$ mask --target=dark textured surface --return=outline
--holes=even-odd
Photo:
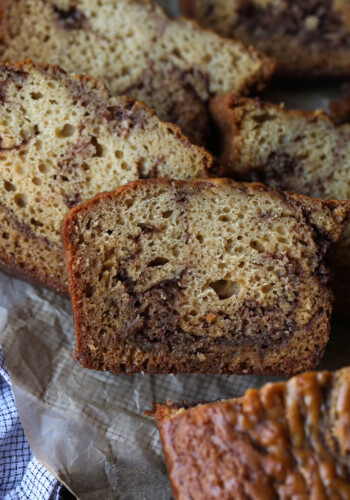
[[[157,405],[157,419],[170,479],[176,499],[194,498],[198,500],[220,499],[253,500],[291,499],[296,497],[334,500],[340,498],[350,498],[350,462],[349,458],[350,428],[350,368],[331,374],[326,372],[304,374],[286,383],[275,383],[264,387],[259,391],[251,388],[242,398],[209,404],[178,412],[176,406]]]

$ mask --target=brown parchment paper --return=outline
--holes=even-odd
[[[34,454],[53,475],[61,481],[80,499],[165,500],[172,498],[155,421],[144,417],[144,411],[151,408],[153,401],[184,400],[189,402],[208,401],[242,395],[248,387],[258,387],[272,378],[249,376],[244,377],[200,376],[155,376],[149,375],[117,376],[85,370],[73,360],[71,354],[74,347],[74,330],[70,302],[57,295],[0,273],[0,340],[10,374],[20,418]],[[314,84],[304,87],[292,88],[288,85],[274,87],[266,93],[266,98],[278,102],[285,101],[288,107],[300,107],[304,109],[327,108],[329,99],[339,96],[340,85],[323,88]],[[347,325],[338,323],[333,325],[331,340],[320,368],[336,369],[350,364],[350,337]],[[176,1],[160,2],[176,14]]]

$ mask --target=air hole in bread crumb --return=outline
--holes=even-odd
[[[85,294],[86,298],[90,298],[93,294],[95,290],[95,286],[87,286],[87,287],[84,291],[84,296]]]
[[[230,218],[226,216],[220,216],[219,219],[220,221],[225,222],[229,222],[230,220]]]
[[[6,181],[4,181],[4,186],[5,190],[9,192],[16,191],[16,186],[10,182]]]
[[[264,114],[254,116],[252,117],[255,122],[259,124],[263,124],[263,123],[275,120],[278,117],[268,114],[270,113],[262,113]]]
[[[39,92],[33,92],[32,91],[31,96],[33,100],[38,100],[42,98],[43,96],[43,94]]]
[[[171,210],[169,210],[162,213],[163,218],[167,219],[168,218],[173,214],[173,211]]]
[[[32,180],[33,184],[37,185],[35,186],[40,186],[42,183],[41,179],[37,177],[34,177]]]
[[[69,137],[73,135],[76,129],[73,125],[69,124],[65,124],[62,129],[56,129],[56,136],[59,138],[65,138]]]
[[[250,244],[251,248],[252,248],[256,250],[260,253],[263,253],[265,251],[265,247],[260,242],[256,241],[252,241]]]
[[[5,232],[3,233],[2,234],[2,238],[7,240],[8,238],[9,240],[9,233]]]
[[[215,292],[221,301],[222,300],[232,297],[230,296],[238,295],[238,294],[240,290],[240,286],[238,282],[222,279],[224,280],[220,280],[210,283],[209,285]]]
[[[20,193],[19,193],[15,195],[14,200],[18,207],[23,208],[27,205],[27,199],[25,195]]]
[[[40,163],[38,167],[40,172],[43,173],[47,173],[49,169],[45,164],[41,163]]]
[[[95,148],[95,155],[94,153],[93,157],[103,157],[104,155],[104,148],[97,140],[95,136],[92,136],[91,143]]]
[[[169,261],[168,259],[161,257],[157,257],[157,258],[151,261],[147,266],[147,267],[151,267],[162,266],[166,265]]]
[[[44,224],[41,222],[33,218],[31,218],[30,221],[31,224],[37,227],[42,227]]]
[[[225,250],[226,252],[230,252],[233,248],[233,241],[230,237],[230,239],[228,239],[225,245]]]
[[[118,150],[114,152],[116,153],[115,154],[116,158],[120,159],[123,158],[124,155],[122,151]]]
[[[200,242],[198,243],[203,243],[204,239],[202,235],[200,234],[196,236],[196,239]]]
[[[273,286],[271,285],[266,285],[262,287],[261,291],[265,294],[266,294],[272,291],[273,290]]]
[[[15,168],[15,172],[19,175],[23,175],[24,174],[24,170],[22,166],[21,165],[17,165]]]

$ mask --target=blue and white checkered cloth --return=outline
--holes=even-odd
[[[0,347],[0,499],[9,500],[22,500],[26,499],[35,500],[58,500],[60,499],[64,489],[56,479],[37,461],[32,452],[21,425],[15,403],[13,392],[10,384],[9,375],[4,363],[4,359]]]

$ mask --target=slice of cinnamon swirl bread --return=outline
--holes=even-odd
[[[257,184],[240,184],[224,179],[191,181],[187,182],[150,179],[129,184],[112,193],[102,194],[72,210],[65,220],[63,231],[77,337],[76,359],[85,367],[117,373],[246,373],[290,375],[316,366],[322,355],[328,339],[332,297],[329,272],[325,260],[329,247],[340,237],[350,209],[350,202],[328,202],[285,193]]]
[[[203,26],[213,29],[221,35],[240,40],[248,46],[252,45],[278,61],[277,74],[293,78],[297,76],[305,78],[316,77],[339,77],[350,76],[350,5],[349,0],[180,0],[185,14],[199,21]]]
[[[111,190],[126,182],[140,178],[159,176],[163,177],[187,179],[205,175],[212,162],[211,156],[200,148],[191,144],[180,132],[177,126],[161,122],[154,113],[141,103],[125,97],[110,97],[103,84],[89,77],[78,76],[70,77],[56,66],[26,62],[14,65],[6,64],[0,67],[0,264],[4,269],[21,274],[64,292],[68,290],[61,238],[61,225],[64,217],[70,208],[102,191]]]
[[[247,93],[252,87],[262,87],[269,80],[274,68],[274,62],[252,49],[246,49],[241,43],[223,39],[216,34],[200,28],[196,23],[183,19],[171,20],[158,5],[149,0],[2,0],[0,8],[0,60],[13,62],[27,58],[59,65],[68,72],[88,74],[104,81],[113,95],[128,95],[146,102],[164,120],[177,123],[192,140],[198,143],[204,143],[210,129],[207,108],[208,97],[225,92]]]
[[[188,409],[172,404],[156,406],[156,414],[169,476],[176,500],[191,498],[198,500],[229,499],[241,500],[302,499],[350,499],[350,367],[333,373],[325,372],[303,374],[288,381],[268,384],[259,390],[249,389],[243,397],[198,406]]]
[[[336,126],[332,119],[322,111],[306,112],[290,110],[256,99],[246,99],[231,95],[215,97],[211,102],[211,110],[214,121],[219,130],[221,145],[221,161],[228,167],[229,175],[248,181],[258,180],[272,186],[307,195],[327,199],[350,199],[350,124]],[[338,309],[348,314],[350,310],[350,229],[347,229],[337,248],[333,261],[336,277],[335,289]]]

